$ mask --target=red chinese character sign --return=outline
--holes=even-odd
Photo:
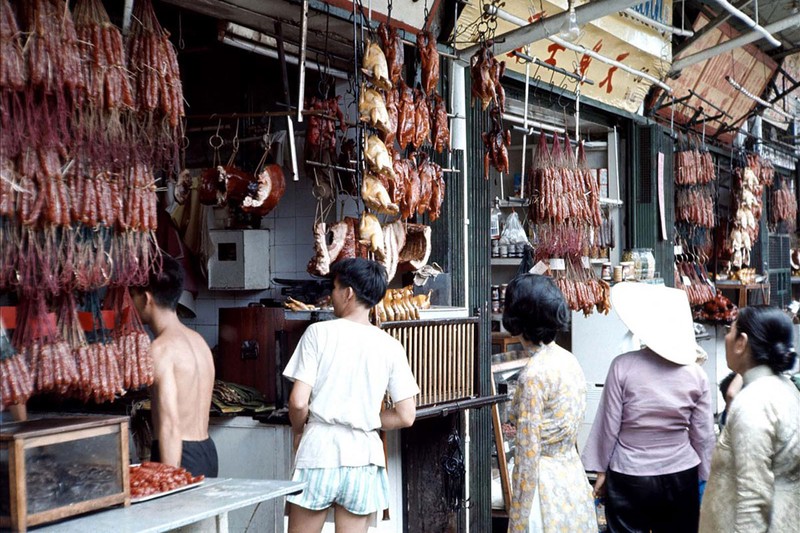
[[[601,18],[583,26],[580,38],[574,43],[650,75],[663,79],[671,64],[671,47],[668,39],[641,23],[618,14]],[[547,64],[584,75],[595,83],[581,85],[581,95],[630,112],[637,112],[651,86],[651,82],[584,54],[576,52],[547,39],[543,39],[528,46],[528,55],[534,56]],[[531,3],[526,0],[506,0],[503,10],[520,19],[532,21],[558,14],[567,8],[567,0],[554,0],[534,3],[538,11],[533,14],[530,10]],[[457,28],[462,28],[464,33],[457,37],[457,48],[465,48],[470,45],[470,29],[476,26],[474,22],[482,11],[481,1],[470,0],[458,20]],[[576,90],[578,82],[546,68],[532,65],[530,69],[531,77],[556,86]],[[519,27],[498,17],[495,34],[499,36]],[[503,55],[508,69],[525,74],[525,65],[514,58]],[[664,0],[664,13],[671,14],[672,0]]]

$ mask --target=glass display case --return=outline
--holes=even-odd
[[[14,531],[26,531],[27,527],[46,523],[89,511],[101,509],[120,504],[129,505],[128,454],[128,417],[82,416],[78,417],[49,418],[4,424],[0,431],[0,527],[9,527]]]

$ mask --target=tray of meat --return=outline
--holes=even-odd
[[[130,466],[130,485],[131,503],[139,503],[196,487],[202,485],[204,481],[204,475],[194,476],[183,468],[179,468],[160,463],[150,462],[146,462]]]

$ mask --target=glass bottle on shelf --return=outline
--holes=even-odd
[[[499,239],[501,235],[502,231],[502,227],[503,217],[502,212],[499,207],[499,199],[496,198],[494,205],[491,210],[490,215],[490,227],[491,239]]]

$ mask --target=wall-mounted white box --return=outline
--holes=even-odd
[[[270,288],[269,239],[269,230],[261,229],[257,230],[209,230],[210,237],[214,247],[214,254],[208,259],[208,289],[213,290],[247,290],[266,289]]]

